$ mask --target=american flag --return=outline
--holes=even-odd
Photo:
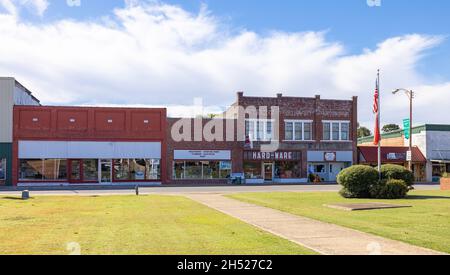
[[[380,129],[380,117],[379,110],[380,112],[379,99],[379,74],[376,81],[376,85],[374,99],[373,111],[376,116],[375,124],[374,137],[374,145],[380,145],[381,136]]]
[[[374,99],[373,112],[374,114],[378,114],[379,108],[379,87],[378,80],[376,80],[376,85]]]

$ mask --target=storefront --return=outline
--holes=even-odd
[[[185,180],[224,180],[229,178],[231,174],[232,169],[231,150],[174,150],[173,170],[172,179],[176,181]]]
[[[53,141],[19,141],[18,148],[19,153],[18,168],[18,180],[21,185],[42,183],[51,184],[104,184],[161,181],[161,144],[157,142],[75,142]]]
[[[46,186],[88,184],[119,185],[159,185],[165,181],[166,162],[165,157],[165,131],[166,109],[119,108],[15,106],[14,111],[14,134],[12,172],[14,184],[20,186]]]
[[[409,147],[399,146],[381,146],[381,160],[382,164],[390,164],[399,165],[408,168],[409,164],[407,157],[407,152],[409,151]],[[418,147],[413,147],[412,154],[412,168],[414,176],[416,182],[425,182],[427,177],[426,172],[426,166],[427,160]],[[358,164],[369,165],[375,167],[378,165],[378,147],[370,146],[358,146]],[[445,170],[446,166],[444,165],[439,165],[433,166],[433,176],[436,172],[436,176],[442,168]]]
[[[335,182],[339,173],[344,169],[351,166],[353,163],[353,151],[308,151],[307,155],[308,167],[308,177],[316,181],[325,182]]]
[[[244,151],[244,159],[243,166],[247,184],[248,183],[262,183],[266,182],[285,183],[297,183],[306,182],[306,178],[303,176],[302,169],[302,151],[280,151],[272,152],[250,151]]]

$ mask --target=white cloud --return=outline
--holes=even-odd
[[[360,121],[364,124],[371,125],[371,107],[377,68],[382,69],[382,87],[384,94],[384,119],[398,123],[404,117],[399,109],[407,106],[402,97],[388,94],[389,90],[398,87],[417,87],[419,97],[427,98],[416,106],[421,122],[445,122],[445,118],[440,115],[450,105],[450,97],[445,96],[449,84],[439,83],[428,83],[415,67],[425,51],[442,43],[442,37],[415,34],[392,38],[382,41],[371,50],[366,49],[360,54],[348,54],[342,43],[327,40],[326,32],[289,33],[278,31],[263,35],[248,30],[232,31],[204,7],[198,14],[192,14],[179,7],[155,2],[128,0],[125,8],[117,9],[111,15],[99,17],[97,21],[84,22],[67,20],[35,25],[17,20],[12,14],[0,14],[0,75],[12,75],[31,89],[47,104],[62,104],[185,105],[192,104],[194,97],[204,97],[204,104],[226,106],[234,101],[235,91],[243,90],[252,95],[274,95],[278,92],[295,96],[313,96],[320,93],[323,98],[349,99],[352,95],[359,96]],[[428,112],[424,102],[432,105],[435,112]],[[178,106],[176,110],[186,110]]]
[[[49,5],[49,4],[48,0],[0,0],[0,6],[4,6],[2,7],[10,14],[14,16],[18,16],[19,12],[22,7],[24,7],[30,10],[36,14],[40,16],[43,16]]]

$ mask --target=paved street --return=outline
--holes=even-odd
[[[272,185],[252,186],[246,185],[244,186],[216,186],[178,187],[145,187],[140,188],[140,194],[171,194],[175,195],[180,194],[203,194],[207,193],[214,194],[221,194],[253,192],[337,192],[341,188],[337,185]],[[99,196],[112,195],[130,195],[135,194],[134,188],[120,189],[105,188],[103,189],[82,188],[78,189],[52,190],[30,190],[32,196],[45,195],[60,195],[91,196],[95,195]],[[416,190],[439,190],[439,185],[416,185]],[[20,195],[22,191],[8,191],[4,189],[0,189],[0,196],[7,196]]]

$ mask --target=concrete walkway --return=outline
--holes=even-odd
[[[247,223],[278,236],[287,239],[300,245],[325,255],[436,255],[441,253],[427,249],[380,237],[347,228],[310,219],[268,208],[242,202],[232,199],[227,198],[219,194],[185,194],[185,196],[214,209],[241,220]]]

